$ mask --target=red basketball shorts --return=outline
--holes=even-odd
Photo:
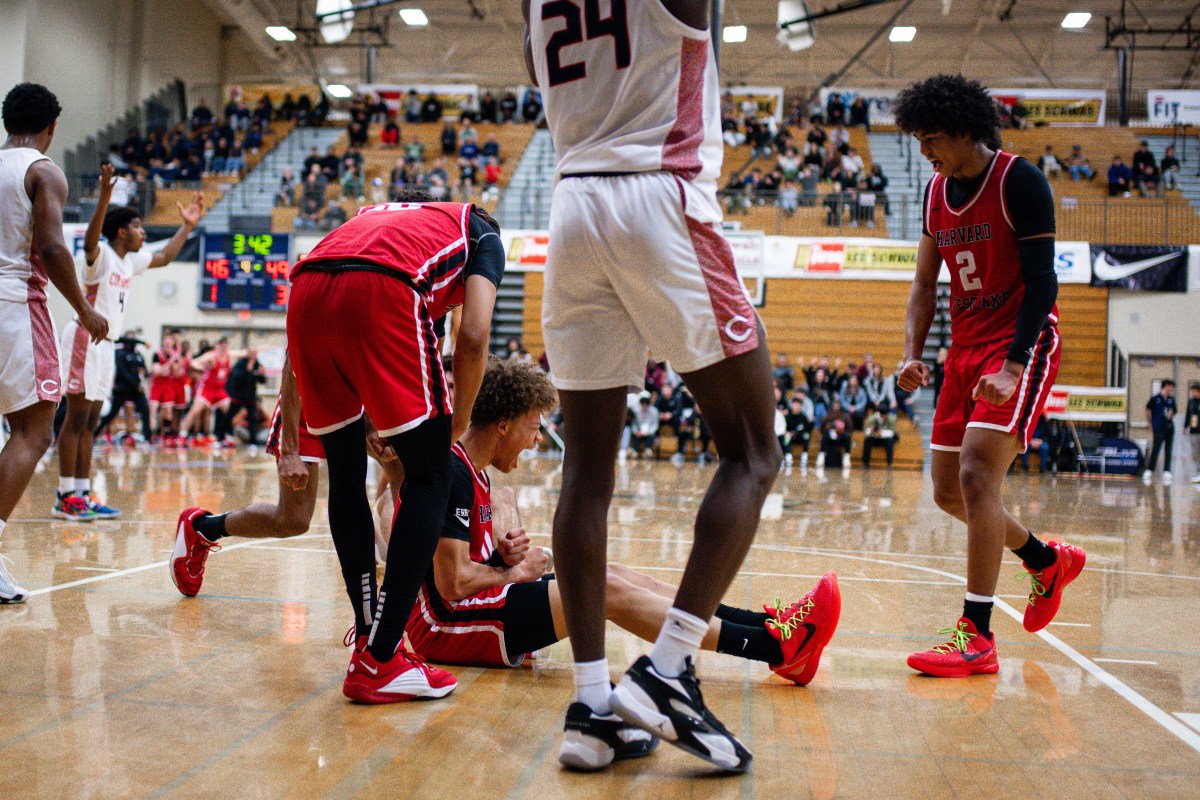
[[[996,430],[1017,436],[1021,453],[1027,448],[1058,372],[1060,359],[1060,339],[1056,326],[1047,326],[1039,337],[1032,356],[1018,384],[1017,390],[1003,406],[996,406],[972,398],[973,390],[982,376],[1001,371],[1011,344],[1010,339],[970,346],[951,345],[945,367],[945,378],[934,417],[931,445],[933,450],[960,451],[967,428],[980,428]]]

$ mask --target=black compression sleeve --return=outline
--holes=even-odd
[[[505,268],[505,255],[501,238],[489,224],[476,214],[472,213],[469,222],[470,246],[471,255],[465,271],[464,278],[471,275],[481,275],[489,279],[495,286],[500,287]]]
[[[1054,237],[1040,237],[1018,241],[1022,274],[1025,287],[1024,294],[1017,316],[1015,334],[1007,356],[1008,360],[1027,365],[1034,348],[1057,298],[1058,286],[1054,265]]]
[[[1024,158],[1018,158],[1012,166],[1005,180],[1004,190],[1006,208],[1010,216],[1016,238],[1021,239],[1055,232],[1054,196],[1046,176],[1033,164]]]

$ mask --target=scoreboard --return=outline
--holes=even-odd
[[[198,308],[206,310],[249,310],[286,311],[290,292],[288,276],[291,264],[292,234],[204,234],[201,244],[201,266]]]

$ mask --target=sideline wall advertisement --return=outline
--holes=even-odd
[[[1011,107],[1019,100],[1028,112],[1027,119],[1030,124],[1043,123],[1053,126],[1103,126],[1107,98],[1103,91],[1083,90],[1015,89],[989,89],[990,94]],[[895,123],[892,105],[900,90],[892,88],[847,88],[836,87],[822,90],[819,97],[824,108],[830,94],[840,94],[847,107],[855,97],[862,96],[868,105],[871,125],[891,125]]]
[[[728,94],[734,105],[735,114],[741,119],[741,104],[748,99],[754,100],[758,107],[758,119],[764,119],[770,117],[774,118],[777,122],[782,122],[784,113],[784,88],[777,87],[738,86],[740,87],[729,87],[722,89],[722,99]]]
[[[1135,245],[1091,246],[1092,271],[1091,284],[1095,286],[1141,291],[1187,292],[1189,280],[1189,255],[1187,247]]]
[[[1152,89],[1147,92],[1147,109],[1150,125],[1172,125],[1177,124],[1200,125],[1200,90],[1170,90]]]

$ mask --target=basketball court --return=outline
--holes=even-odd
[[[930,643],[963,589],[965,528],[935,509],[927,479],[917,472],[791,470],[781,474],[766,507],[757,542],[726,600],[741,607],[796,599],[826,569],[838,571],[845,600],[841,624],[810,687],[794,688],[759,664],[705,652],[699,666],[709,704],[756,753],[755,768],[743,777],[716,777],[694,759],[670,747],[597,776],[567,773],[556,762],[562,710],[571,695],[570,648],[560,642],[519,670],[453,668],[460,687],[447,701],[379,707],[349,705],[340,691],[348,651],[340,644],[350,619],[323,510],[307,535],[289,540],[230,540],[211,560],[201,596],[179,596],[166,569],[178,509],[193,500],[225,509],[275,497],[275,463],[264,456],[188,457],[117,450],[97,457],[110,499],[128,509],[125,519],[80,525],[45,518],[27,501],[13,518],[27,534],[10,540],[7,552],[34,595],[26,605],[3,609],[4,730],[0,796],[96,798],[361,797],[543,798],[636,796],[761,798],[1047,796],[1063,798],[1187,798],[1200,783],[1200,717],[1196,713],[1200,636],[1194,626],[1200,557],[1200,493],[1190,487],[1021,475],[1007,481],[1006,498],[1018,515],[1089,549],[1089,562],[1055,622],[1042,635],[1026,635],[1018,622],[1024,598],[1011,554],[1004,565],[997,622],[1001,674],[953,681],[918,676],[903,663],[908,653]],[[621,466],[611,520],[610,557],[671,582],[690,544],[689,520],[714,467],[633,461]],[[495,484],[514,488],[524,525],[545,545],[559,480],[560,460],[539,456]],[[608,657],[616,665],[628,663],[650,646],[610,625]],[[53,487],[42,473],[30,494]]]

